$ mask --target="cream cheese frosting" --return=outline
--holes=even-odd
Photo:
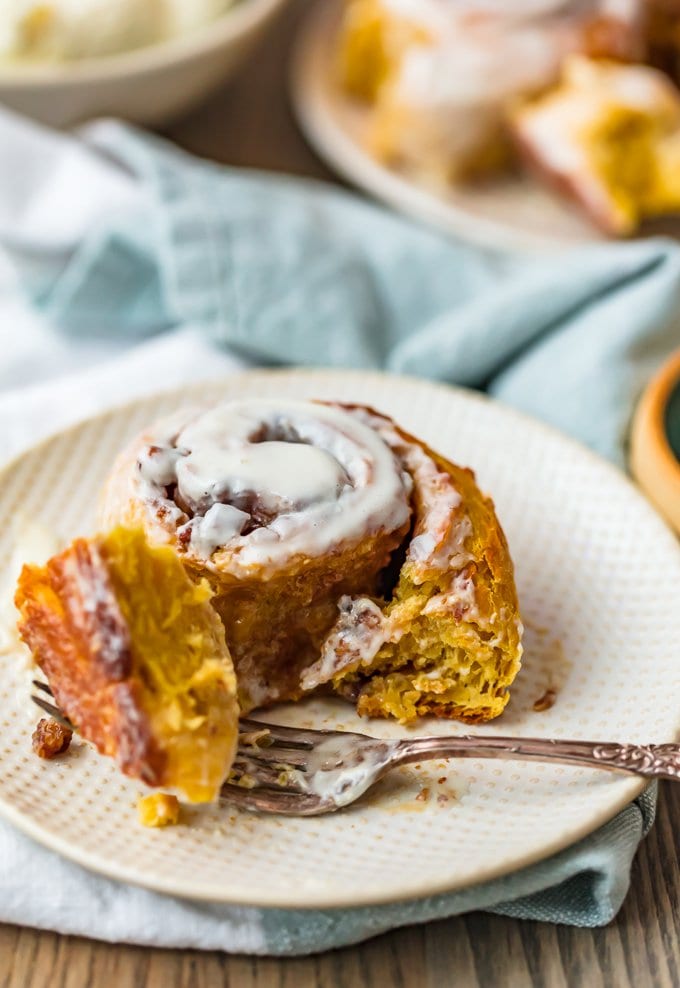
[[[224,403],[194,416],[178,431],[171,422],[152,431],[139,457],[134,491],[146,506],[151,522],[155,512],[176,522],[188,551],[206,560],[216,553],[222,565],[238,573],[249,567],[275,566],[294,555],[319,556],[346,539],[360,541],[369,533],[399,530],[409,519],[411,481],[385,439],[357,415],[337,407],[308,402],[247,400]]]

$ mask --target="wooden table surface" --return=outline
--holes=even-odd
[[[216,988],[223,985],[232,988],[386,988],[449,988],[492,988],[534,986],[548,988],[650,988],[654,986],[680,986],[678,827],[680,819],[680,786],[662,786],[657,824],[640,850],[633,867],[631,891],[616,921],[603,930],[589,931],[475,914],[397,931],[358,946],[303,959],[273,960],[188,951],[157,950],[107,944],[0,925],[0,988]],[[256,58],[235,81],[189,117],[169,128],[166,135],[191,151],[224,162],[329,179],[333,176],[306,146],[296,130],[286,99],[285,75],[288,50],[304,2],[296,2],[269,33]]]

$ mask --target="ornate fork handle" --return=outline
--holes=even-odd
[[[653,778],[680,780],[680,744],[667,743],[647,745],[593,742],[576,740],[494,737],[483,738],[467,736],[453,738],[435,737],[400,741],[392,765],[439,757],[496,758],[514,760],[529,760],[600,768]]]

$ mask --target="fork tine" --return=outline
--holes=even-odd
[[[260,762],[254,765],[254,759],[247,757],[239,758],[238,753],[230,772],[230,778],[232,773],[239,776],[244,775],[252,779],[257,787],[271,787],[277,791],[289,791],[294,792],[303,791],[296,785],[291,785],[290,774],[288,767]]]
[[[263,766],[273,766],[277,765],[290,766],[302,771],[306,770],[308,753],[312,749],[288,748],[275,744],[261,748],[255,746],[239,745],[236,757]]]
[[[321,740],[321,736],[327,736],[338,732],[319,730],[310,730],[288,727],[277,724],[272,724],[247,718],[240,720],[240,728],[242,732],[250,733],[267,730],[274,741],[286,747],[310,749]]]
[[[75,730],[74,725],[61,712],[57,707],[51,704],[39,696],[31,695],[32,701],[52,718],[63,726],[71,730]]]
[[[52,696],[53,696],[52,690],[48,683],[38,680],[32,680],[32,685],[42,691]]]
[[[222,787],[221,798],[235,805],[241,809],[252,811],[260,811],[285,815],[304,816],[315,815],[328,811],[328,807],[323,804],[318,796],[293,793],[282,790],[273,790],[262,788],[250,789],[228,783]]]

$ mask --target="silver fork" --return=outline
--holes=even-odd
[[[680,780],[680,744],[645,745],[510,737],[453,736],[384,740],[357,733],[298,729],[246,719],[241,721],[240,743],[230,778],[222,790],[223,797],[245,809],[286,815],[311,816],[335,811],[355,801],[390,770],[400,765],[432,759],[467,758],[495,758],[546,762],[599,768],[652,778]]]
[[[385,740],[358,733],[294,728],[248,719],[241,719],[237,754],[229,777],[222,789],[222,798],[246,810],[295,816],[310,816],[333,812],[354,802],[390,770],[400,765],[432,759],[467,758],[488,758],[548,762],[616,771],[651,778],[680,781],[680,744],[671,743],[646,745],[572,740],[467,735]],[[33,694],[32,699],[41,709],[66,726],[74,728],[57,707],[43,696]],[[52,695],[48,685],[35,679],[34,686],[44,694]]]
[[[32,702],[51,717],[51,718],[70,730],[76,730],[71,721],[65,716],[57,706],[45,699],[45,695],[53,698],[52,690],[48,684],[42,681],[34,679],[32,685],[39,693],[32,693],[31,698]]]

